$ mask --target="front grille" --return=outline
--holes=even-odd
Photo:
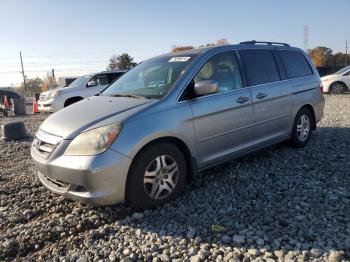
[[[48,96],[49,95],[44,95],[43,93],[41,96],[40,94],[39,100],[43,101],[46,100],[47,100]]]
[[[38,153],[42,155],[46,158],[48,158],[54,150],[56,145],[48,143],[47,143],[36,138],[35,137],[33,144],[33,145]]]
[[[36,135],[32,145],[35,151],[44,158],[49,158],[49,157],[54,151],[57,146],[60,142],[61,141],[61,137],[55,136],[51,134],[45,132],[39,129]]]

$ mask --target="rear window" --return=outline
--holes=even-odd
[[[280,79],[279,72],[272,53],[270,50],[257,50],[254,49],[250,50],[241,50],[240,52],[243,62],[248,84],[250,86],[258,85],[273,82],[279,81]]]
[[[309,64],[304,56],[301,52],[296,51],[278,50],[278,52],[284,65],[288,79],[289,79],[311,75],[313,74],[312,70]]]

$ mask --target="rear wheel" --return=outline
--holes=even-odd
[[[340,94],[344,92],[346,88],[344,84],[340,82],[336,82],[331,85],[329,90],[330,94]]]
[[[145,208],[151,208],[169,201],[181,194],[184,186],[187,172],[185,159],[182,153],[175,145],[167,143],[162,143],[160,144],[156,144],[142,151],[134,160],[128,178],[126,192],[126,197],[134,206]]]
[[[305,147],[308,143],[311,137],[312,131],[313,116],[309,109],[305,108],[302,108],[298,113],[296,116],[293,127],[292,136],[290,141],[292,145],[293,146],[298,148]]]

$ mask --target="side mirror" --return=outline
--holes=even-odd
[[[194,91],[197,96],[201,96],[216,93],[218,90],[218,84],[216,81],[212,80],[202,80],[204,81],[197,82],[194,87]]]
[[[90,80],[87,84],[87,88],[88,87],[96,86],[97,84],[94,80]]]

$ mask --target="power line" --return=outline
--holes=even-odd
[[[89,64],[99,64],[103,63],[107,64],[109,62],[105,60],[100,60],[102,61],[82,61],[64,62],[26,62],[26,66],[31,65],[46,65],[44,66],[60,65],[64,65]],[[0,65],[5,66],[13,66],[18,64],[13,62],[12,62],[10,63],[0,63]]]

